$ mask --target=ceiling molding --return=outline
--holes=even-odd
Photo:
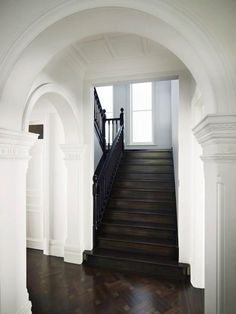
[[[78,45],[73,45],[73,47],[79,55],[79,56],[83,62],[87,65],[91,64],[90,63],[90,62],[86,55],[85,54]]]
[[[107,35],[103,35],[103,38],[108,51],[109,51],[110,54],[112,58],[116,58],[118,57],[114,48],[111,43],[111,41],[110,41],[108,36]]]
[[[146,55],[150,54],[148,43],[148,40],[146,38],[140,37],[142,47],[144,55]]]

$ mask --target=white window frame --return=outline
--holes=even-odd
[[[155,89],[154,82],[152,81],[145,81],[141,83],[151,83],[151,91],[152,95],[151,104],[151,110],[136,110],[139,111],[151,111],[151,115],[152,119],[151,118],[152,124],[152,141],[150,142],[134,142],[133,139],[133,111],[132,86],[133,84],[140,83],[138,82],[133,82],[129,84],[129,90],[130,100],[129,104],[130,104],[129,108],[130,118],[130,128],[129,132],[130,146],[155,146],[155,139],[154,124],[155,110],[154,106],[155,98]]]

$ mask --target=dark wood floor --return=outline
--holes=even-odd
[[[123,273],[85,266],[64,263],[62,258],[50,257],[43,255],[41,251],[29,249],[27,253],[28,269],[28,289],[33,306],[32,308],[33,314],[91,314],[95,313],[106,314],[130,313],[137,314],[156,314],[160,313],[171,314],[200,314],[204,313],[204,292],[200,289],[194,289],[191,285],[187,283],[163,281],[153,277],[136,274]]]

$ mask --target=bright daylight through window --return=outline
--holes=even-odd
[[[131,125],[132,143],[143,144],[151,144],[153,140],[152,127],[152,82],[146,82],[144,83],[139,83],[131,84]]]
[[[99,87],[96,87],[97,92],[102,106],[102,108],[106,110],[106,117],[109,118],[113,118],[113,86],[103,86]]]

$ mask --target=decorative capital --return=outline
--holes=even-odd
[[[5,129],[0,129],[0,159],[17,159],[17,160],[21,159],[26,160],[30,159],[29,152],[30,149],[38,138],[38,135],[36,134],[20,131],[16,131]]]
[[[70,144],[62,144],[60,146],[64,154],[64,160],[68,161],[72,161],[81,160],[85,151],[86,147],[86,145],[80,145],[74,144],[76,145]]]
[[[203,147],[203,160],[225,162],[236,162],[236,115],[207,115],[193,130],[193,132],[196,137],[198,141]]]

